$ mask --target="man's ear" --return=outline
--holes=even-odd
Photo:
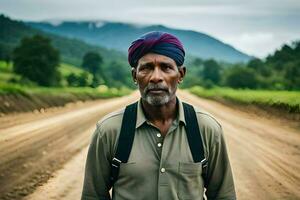
[[[179,82],[180,84],[183,80],[185,76],[186,72],[186,67],[184,66],[180,66],[179,68],[178,66],[179,76]]]
[[[132,67],[131,70],[132,77],[135,84],[137,83],[136,74],[136,68]]]

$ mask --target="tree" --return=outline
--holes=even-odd
[[[127,65],[117,61],[113,61],[108,64],[108,66],[106,76],[109,77],[109,78],[106,84],[108,86],[115,87],[119,88],[125,85],[129,86],[134,83],[133,82],[131,78],[130,70]]]
[[[14,49],[13,54],[13,63],[14,61],[13,69],[16,73],[22,76],[43,86],[50,86],[57,85],[60,79],[60,75],[57,69],[58,68],[60,59],[58,50],[52,47],[51,43],[49,39],[40,35],[36,35],[30,38],[23,38],[19,46]]]
[[[6,47],[4,45],[0,44],[0,60],[4,60],[6,62],[7,66],[9,66],[11,59],[11,54],[10,50]]]
[[[283,69],[284,68],[284,64],[288,62],[293,61],[296,59],[299,59],[295,56],[294,51],[294,49],[288,45],[284,44],[281,49],[275,51],[274,55],[271,55],[267,56],[266,60],[266,64],[272,65],[275,69],[279,71]]]
[[[254,71],[252,69],[243,67],[233,67],[228,73],[226,78],[225,81],[226,85],[227,85],[233,88],[250,88],[252,89],[257,87],[257,78]]]
[[[255,58],[251,60],[250,60],[247,65],[247,67],[252,69],[261,75],[267,77],[271,75],[271,69],[267,67],[268,66],[264,64],[260,59],[256,58]]]
[[[263,62],[259,59],[257,58],[253,58],[255,59],[250,60],[247,65],[248,68],[252,68],[254,70],[259,71],[259,69],[263,66]]]
[[[101,71],[101,66],[103,62],[103,60],[101,56],[98,53],[94,52],[89,52],[85,54],[83,58],[82,66],[94,75]]]
[[[89,84],[89,74],[86,72],[82,72],[78,77],[78,86],[82,87],[90,85]]]
[[[78,75],[77,75],[74,73],[69,74],[66,79],[67,81],[69,86],[78,87],[82,87],[87,86],[89,85],[89,81],[88,78],[89,80],[88,74],[87,72],[83,72]]]
[[[100,80],[98,76],[99,74],[104,81],[105,81],[105,77],[103,73],[101,65],[103,64],[103,60],[101,56],[96,52],[87,52],[84,56],[83,58],[82,67],[86,69],[90,72],[92,73],[93,77],[92,87],[97,87],[99,84]]]
[[[72,74],[69,74],[66,78],[67,81],[69,86],[73,86],[74,87],[78,86],[78,78],[75,73],[70,73]]]
[[[211,80],[214,84],[218,84],[220,80],[220,72],[221,68],[219,64],[214,60],[213,59],[209,59],[204,62],[203,75],[203,79],[206,80]]]
[[[285,69],[285,73],[284,77],[285,77],[287,81],[287,85],[288,89],[294,89],[299,90],[300,88],[300,70],[299,65],[300,67],[300,61],[296,62],[293,62],[287,63]]]
[[[197,66],[201,66],[203,64],[203,60],[200,58],[195,58],[193,62],[192,61],[192,65]]]

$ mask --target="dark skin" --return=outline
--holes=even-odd
[[[173,121],[177,117],[176,95],[176,91],[177,85],[181,83],[184,77],[186,72],[186,68],[182,66],[178,67],[173,59],[159,54],[152,53],[148,53],[139,59],[138,64],[136,68],[132,68],[132,76],[134,81],[138,84],[141,94],[145,92],[145,88],[150,84],[159,84],[164,86],[168,88],[168,92],[159,90],[153,91],[149,91],[153,96],[158,95],[169,95],[169,101],[161,105],[153,105],[149,104],[146,100],[142,99],[142,104],[144,112],[148,120],[158,128],[164,137],[167,133]]]

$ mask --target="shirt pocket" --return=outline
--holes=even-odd
[[[179,163],[178,184],[178,196],[179,200],[203,200],[203,190],[204,190],[203,186],[203,182],[201,174],[202,174],[202,164],[200,163],[189,163],[181,162]]]

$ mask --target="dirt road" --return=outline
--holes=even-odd
[[[86,150],[87,145],[97,120],[107,113],[133,101],[138,98],[138,93],[133,95],[117,99],[80,104],[61,109],[48,111],[41,114],[22,114],[0,118],[0,199],[15,199],[38,200],[43,199],[64,200],[79,199],[81,191]],[[206,110],[215,116],[222,123],[230,155],[239,200],[259,199],[263,200],[280,199],[300,199],[300,131],[289,128],[288,124],[281,124],[276,120],[263,118],[228,107],[213,101],[201,99],[185,92],[179,92],[180,98]]]

